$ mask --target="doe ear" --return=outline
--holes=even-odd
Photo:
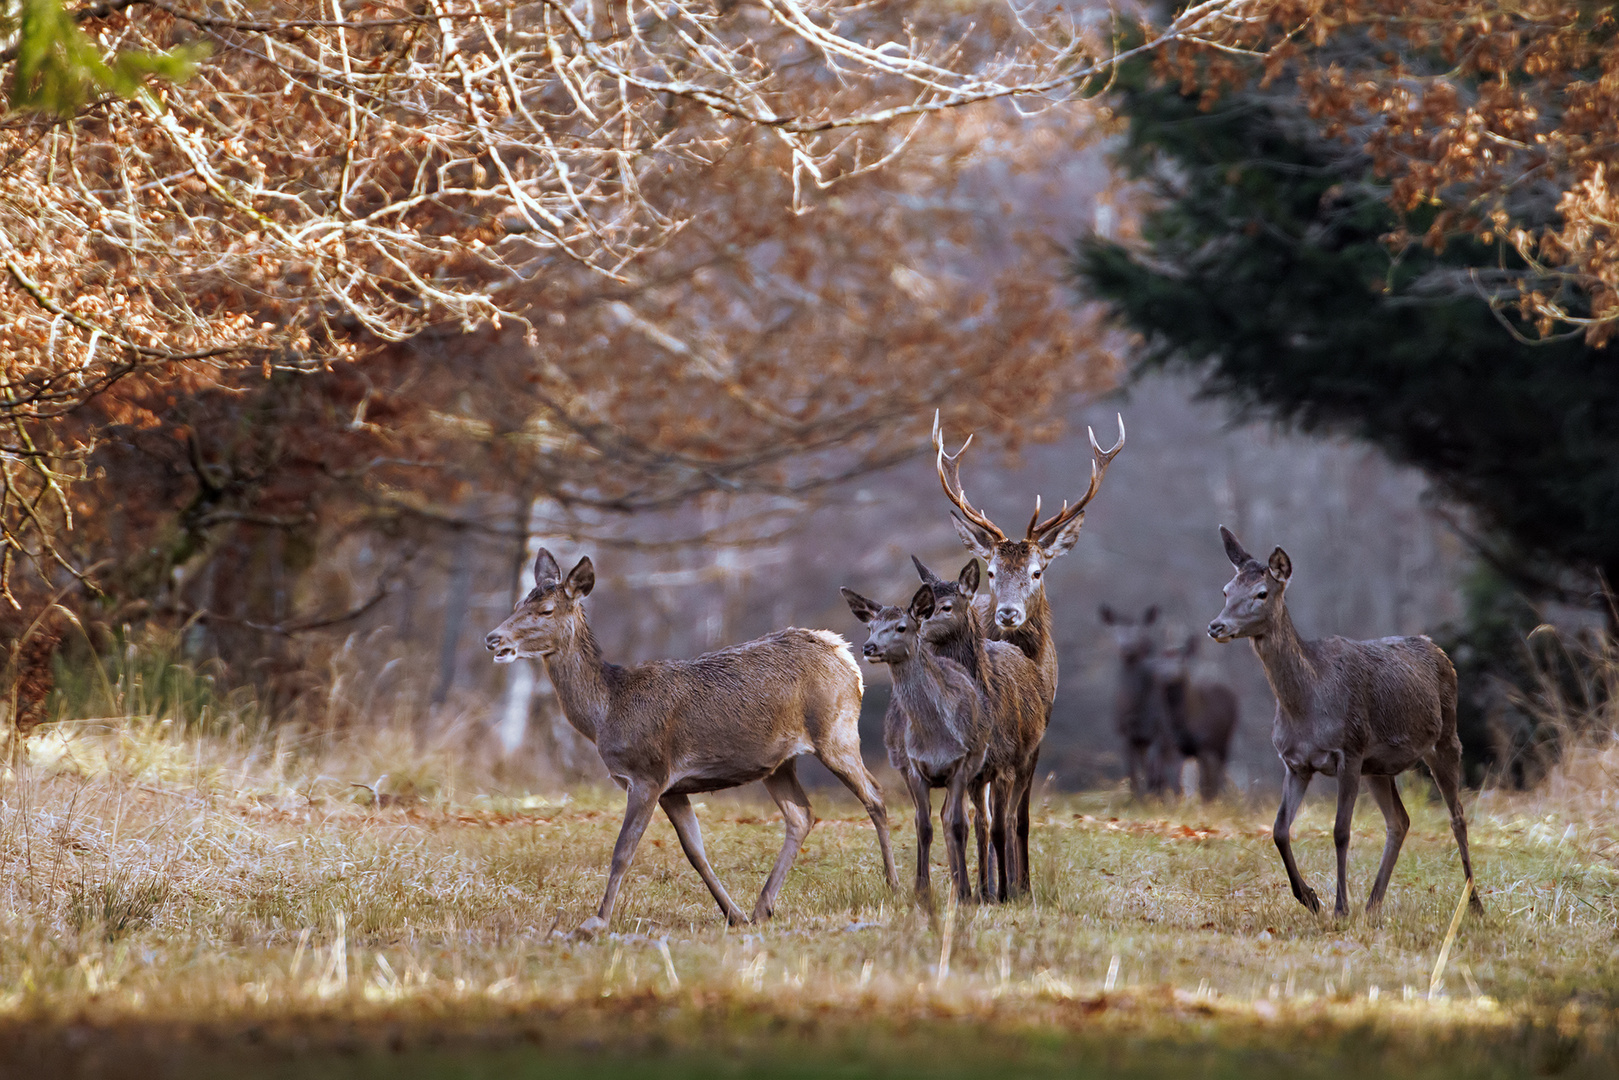
[[[1226,555],[1233,566],[1240,569],[1250,561],[1254,561],[1252,556],[1229,529],[1222,525],[1220,531]]]
[[[1292,566],[1290,558],[1282,548],[1277,546],[1270,556],[1268,566],[1270,574],[1278,581],[1284,584],[1290,579],[1292,572]]]
[[[976,594],[981,581],[981,572],[978,560],[974,559],[963,567],[958,576],[957,582],[960,590],[963,594],[970,597]]]
[[[987,560],[992,556],[995,544],[995,537],[979,526],[965,520],[953,510],[951,516],[957,531],[965,547],[976,555]]]
[[[548,549],[541,547],[537,555],[534,568],[536,587],[545,587],[557,583],[561,578],[560,568],[553,554]]]
[[[1148,607],[1143,614],[1142,621],[1142,626],[1150,626],[1154,624],[1159,613],[1159,607],[1155,604]]]
[[[937,602],[932,584],[923,584],[913,596],[909,606],[910,613],[920,621],[924,621],[932,615]]]
[[[1114,625],[1118,620],[1118,616],[1110,606],[1104,603],[1099,608],[1099,616],[1101,621],[1107,625]]]
[[[930,582],[937,579],[937,575],[929,568],[916,556],[912,553],[911,558],[921,580],[925,582]]]
[[[863,623],[870,623],[880,609],[880,605],[846,587],[840,587],[840,591],[856,618]]]
[[[585,556],[570,570],[564,583],[564,587],[569,594],[575,597],[582,597],[587,595],[592,591],[595,581],[593,565],[589,557]]]

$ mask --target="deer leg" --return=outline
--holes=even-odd
[[[941,810],[941,821],[944,827],[948,861],[958,902],[967,902],[973,897],[969,880],[966,853],[968,825],[967,820],[968,782],[965,769],[958,769],[947,789],[944,804]]]
[[[706,856],[697,817],[687,796],[683,794],[664,794],[659,801],[676,832],[685,854],[711,892],[730,924],[734,926],[747,922],[747,917],[729,896],[715,874]]]
[[[1225,776],[1225,763],[1223,755],[1209,750],[1198,755],[1199,782],[1201,799],[1205,802],[1211,802],[1218,798],[1224,786]]]
[[[1010,841],[1011,835],[1008,826],[1012,816],[1013,788],[1012,782],[1003,775],[997,777],[991,789],[993,805],[990,827],[990,846],[996,862],[994,873],[995,896],[996,902],[1005,903],[1009,896],[1012,855]]]
[[[982,902],[990,902],[991,898],[989,854],[989,785],[981,776],[975,778],[971,789],[975,821],[974,832],[978,861],[978,896]]]
[[[770,918],[773,913],[775,900],[796,857],[815,820],[808,798],[797,777],[794,759],[789,758],[763,779],[763,784],[784,815],[785,827],[784,844],[762,890],[751,917],[756,922]]]
[[[1334,839],[1337,869],[1337,882],[1335,904],[1335,915],[1341,917],[1348,915],[1347,860],[1349,847],[1352,836],[1352,818],[1360,787],[1361,765],[1360,760],[1341,758],[1337,778],[1338,784],[1337,808],[1334,829]]]
[[[914,888],[918,898],[926,897],[930,891],[930,853],[933,831],[932,822],[931,789],[927,781],[913,768],[907,768],[905,775],[915,810],[917,867]]]
[[[827,746],[817,749],[816,756],[839,780],[855,794],[866,810],[876,830],[887,883],[891,890],[898,891],[900,883],[892,851],[887,811],[880,788],[865,766],[860,754],[857,732],[853,738],[852,745]]]
[[[1367,905],[1368,914],[1380,908],[1404,839],[1409,829],[1409,817],[1398,794],[1395,778],[1388,776],[1365,776],[1365,783],[1377,802],[1386,822],[1386,841],[1382,858]]]
[[[1467,836],[1467,829],[1459,791],[1459,784],[1461,769],[1459,741],[1452,735],[1448,745],[1441,745],[1424,758],[1449,811],[1451,827],[1457,843],[1465,876],[1468,881],[1474,881]],[[1470,905],[1477,915],[1483,913],[1482,902],[1475,886],[1470,893]]]
[[[576,933],[583,937],[593,937],[608,926],[619,889],[646,827],[658,805],[660,792],[659,786],[637,779],[629,782],[624,820],[613,851],[605,894],[597,913],[581,924]]]
[[[1320,913],[1320,904],[1317,895],[1305,882],[1299,872],[1291,849],[1291,827],[1313,775],[1311,771],[1296,771],[1290,768],[1284,780],[1283,800],[1273,828],[1273,839],[1280,854],[1295,898],[1314,912]]]
[[[1126,756],[1129,775],[1129,784],[1132,798],[1138,801],[1144,797],[1143,772],[1143,755],[1138,745],[1132,741],[1126,741]]]
[[[1036,746],[1029,759],[1021,785],[1017,807],[1016,832],[1016,849],[1019,893],[1027,896],[1031,891],[1031,873],[1029,852],[1030,816],[1030,804],[1033,785],[1037,771],[1039,747]]]

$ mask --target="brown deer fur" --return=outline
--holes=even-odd
[[[1155,627],[1158,611],[1156,606],[1148,607],[1139,620],[1123,615],[1104,604],[1099,609],[1100,620],[1112,631],[1119,658],[1119,671],[1114,700],[1114,723],[1123,745],[1131,793],[1137,799],[1162,793],[1166,785],[1159,748],[1163,745],[1166,723],[1163,698],[1155,675],[1154,660],[1159,648]]]
[[[1239,718],[1238,700],[1233,689],[1221,683],[1194,680],[1190,675],[1200,636],[1189,635],[1182,645],[1164,648],[1152,663],[1155,692],[1162,700],[1163,729],[1156,752],[1165,788],[1178,797],[1181,793],[1180,776],[1183,763],[1188,757],[1197,760],[1200,797],[1206,802],[1216,799],[1223,789],[1230,744]]]
[[[940,814],[945,833],[948,865],[957,898],[964,901],[973,896],[966,861],[967,808],[974,784],[982,772],[988,739],[988,706],[978,685],[959,663],[936,654],[922,642],[922,626],[933,613],[936,603],[932,587],[924,582],[906,608],[881,605],[849,589],[841,590],[853,613],[870,631],[862,652],[869,662],[888,664],[892,672],[894,692],[903,712],[904,775],[916,809],[917,847],[916,891],[920,897],[929,893],[929,857],[932,835],[931,789],[943,787],[947,791]]]
[[[1123,448],[1125,437],[1121,416],[1119,440],[1112,449],[1104,451],[1090,434],[1093,457],[1088,490],[1071,506],[1066,502],[1058,513],[1042,521],[1038,497],[1024,540],[1014,541],[969,502],[959,479],[959,460],[971,438],[953,455],[946,453],[939,419],[936,413],[933,436],[937,450],[936,469],[945,492],[957,509],[951,515],[964,546],[985,562],[991,602],[989,636],[1015,644],[1038,666],[1046,712],[1039,726],[1041,738],[1048,723],[1058,680],[1058,661],[1044,585],[1044,571],[1049,562],[1072,549],[1083,524],[1085,508],[1099,490],[1108,464]],[[1014,831],[1016,892],[1029,891],[1028,835],[1029,829],[1029,801],[1038,760],[1038,738],[1016,781]]]
[[[1277,701],[1272,741],[1286,767],[1283,800],[1272,832],[1296,899],[1317,912],[1320,900],[1298,871],[1291,848],[1291,826],[1311,779],[1317,772],[1338,778],[1338,794],[1334,838],[1337,860],[1336,914],[1348,914],[1346,867],[1354,805],[1363,779],[1386,818],[1386,845],[1366,908],[1374,911],[1381,903],[1410,822],[1397,791],[1395,777],[1420,762],[1426,764],[1448,808],[1466,880],[1474,881],[1459,790],[1461,749],[1456,730],[1457,679],[1449,657],[1426,636],[1357,641],[1336,637],[1310,641],[1299,638],[1284,604],[1292,572],[1291,560],[1279,546],[1263,564],[1247,552],[1229,529],[1220,528],[1226,553],[1237,573],[1224,589],[1225,607],[1208,626],[1209,636],[1223,643],[1242,637],[1251,639]],[[1474,910],[1483,910],[1475,889],[1470,890]]]
[[[932,586],[937,605],[923,628],[924,639],[938,654],[960,662],[984,690],[990,711],[990,732],[983,772],[975,785],[980,897],[1004,902],[1016,877],[1017,851],[1006,828],[1014,813],[1018,779],[1032,768],[1031,759],[1037,752],[1047,717],[1039,670],[1031,659],[1012,643],[986,640],[982,617],[972,604],[981,580],[978,561],[970,561],[953,582],[941,578],[912,556],[922,580]]]
[[[787,873],[815,819],[796,774],[794,758],[812,752],[861,800],[875,826],[889,886],[898,886],[882,793],[862,762],[857,725],[863,683],[847,642],[829,631],[792,628],[689,660],[659,660],[624,668],[604,661],[588,626],[582,601],[595,584],[591,561],[584,557],[563,579],[553,555],[542,549],[535,564],[536,586],[485,640],[497,663],[541,657],[568,721],[595,744],[611,777],[628,792],[624,821],[614,848],[605,895],[597,912],[578,929],[586,937],[607,927],[622,880],[655,809],[662,805],[686,853],[732,925],[750,919],[728,896],[708,862],[690,796],[761,780],[784,814],[787,838],[752,912],[754,921],[769,917]]]

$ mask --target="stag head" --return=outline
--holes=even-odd
[[[1043,576],[1049,562],[1073,548],[1084,521],[1086,507],[1099,490],[1108,465],[1124,446],[1125,432],[1121,415],[1118,419],[1119,436],[1114,448],[1102,450],[1092,430],[1088,430],[1093,455],[1088,490],[1072,505],[1065,502],[1059,512],[1042,521],[1039,496],[1024,539],[1013,541],[967,498],[959,478],[959,459],[971,442],[971,435],[956,454],[946,452],[939,416],[936,411],[933,438],[937,452],[936,467],[943,488],[956,508],[951,515],[964,545],[986,563],[986,577],[993,600],[993,620],[1002,632],[1014,631],[1026,622],[1031,604],[1044,587]]]
[[[580,614],[580,601],[592,590],[595,579],[591,560],[584,556],[564,578],[553,555],[542,547],[535,562],[535,587],[516,606],[512,615],[486,636],[485,647],[493,652],[495,663],[511,663],[522,658],[530,659],[544,657],[556,652],[575,633]]]
[[[1224,588],[1225,604],[1219,615],[1209,623],[1208,635],[1222,644],[1242,637],[1257,638],[1267,635],[1283,608],[1283,596],[1292,572],[1291,560],[1281,547],[1275,548],[1267,563],[1262,563],[1248,552],[1229,529],[1221,525],[1220,530],[1226,553],[1237,573]]]

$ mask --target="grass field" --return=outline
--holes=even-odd
[[[1414,825],[1381,917],[1317,918],[1293,901],[1268,834],[1272,805],[1133,806],[1117,792],[1036,799],[1033,899],[1006,907],[925,908],[883,887],[872,828],[855,804],[817,792],[820,819],[768,925],[727,930],[663,818],[647,832],[609,936],[585,944],[564,935],[595,908],[623,801],[612,790],[536,796],[460,766],[451,746],[428,753],[386,733],[341,740],[187,735],[178,725],[126,720],[61,724],[15,755],[0,785],[0,1076],[570,1077],[575,1075],[744,1076],[1203,1076],[1214,1077],[1616,1075],[1619,1050],[1619,749],[1583,751],[1535,794],[1469,797],[1474,851],[1487,917],[1463,920],[1438,987],[1429,983],[1463,884],[1448,827],[1421,777],[1406,778]],[[715,869],[746,908],[781,842],[780,819],[761,791],[706,798],[700,816]],[[1330,785],[1308,802],[1296,833],[1303,869],[1323,896],[1331,890]],[[1381,818],[1363,798],[1352,856],[1351,895],[1364,899],[1381,847]],[[914,850],[905,795],[887,786],[904,877]]]

